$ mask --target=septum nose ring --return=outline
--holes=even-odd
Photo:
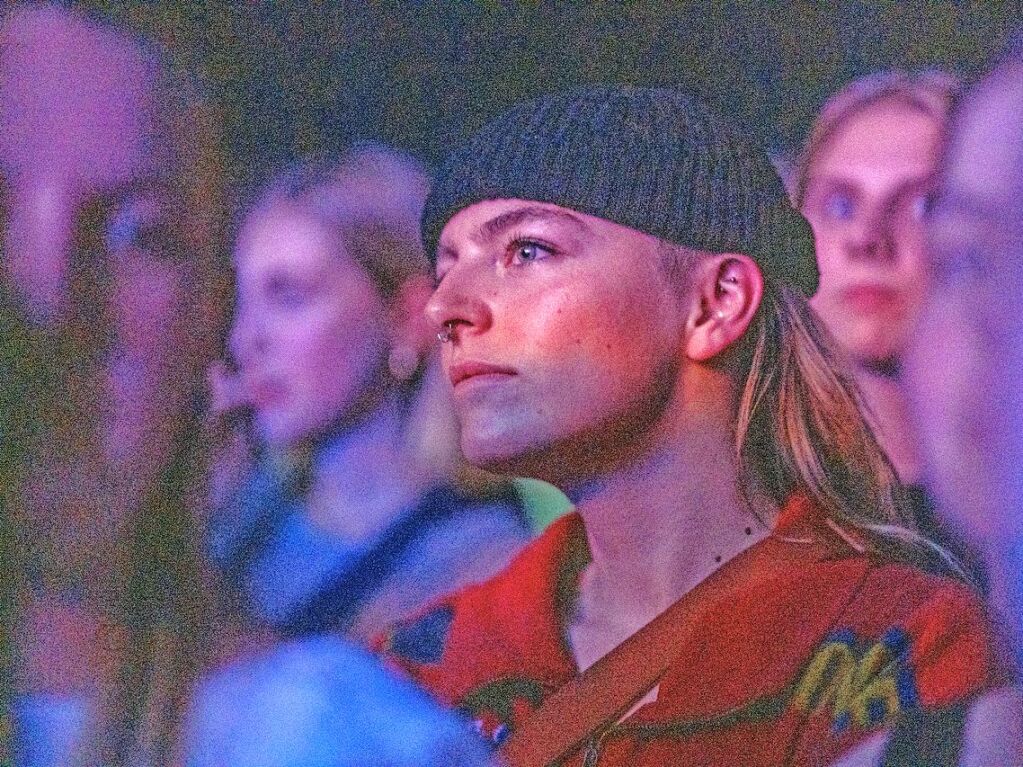
[[[437,333],[437,339],[442,343],[448,343],[454,341],[454,321],[449,320],[442,324],[442,330]]]

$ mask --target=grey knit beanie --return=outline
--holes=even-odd
[[[427,254],[434,260],[438,238],[446,222],[458,211],[483,200],[516,198],[550,203],[608,220],[683,246],[711,252],[739,252],[755,259],[767,277],[791,285],[809,297],[817,291],[818,275],[812,231],[803,217],[791,206],[782,183],[765,153],[696,98],[670,88],[597,87],[549,95],[518,105],[493,120],[449,156],[439,172],[425,206],[421,229]]]

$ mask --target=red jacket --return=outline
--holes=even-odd
[[[686,632],[675,663],[661,679],[656,701],[640,708],[601,739],[599,764],[609,767],[680,765],[825,765],[864,738],[911,710],[963,702],[1000,681],[988,618],[977,596],[963,585],[904,564],[878,560],[853,550],[835,535],[810,503],[798,496],[787,504],[772,535],[783,538],[828,540],[828,546],[806,547],[798,565],[767,576],[752,571],[739,578],[744,587],[705,594],[700,632]],[[495,578],[457,594],[419,619],[392,632],[384,645],[388,655],[443,700],[466,711],[485,736],[498,743],[551,692],[578,673],[564,630],[565,600],[585,554],[585,532],[579,515],[560,519]]]

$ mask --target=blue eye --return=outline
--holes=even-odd
[[[824,204],[824,210],[827,216],[832,219],[842,221],[850,220],[856,213],[855,203],[851,197],[847,193],[836,192],[827,197]]]
[[[543,259],[555,253],[552,248],[531,240],[521,240],[513,243],[512,254],[513,263],[520,264],[528,263]]]

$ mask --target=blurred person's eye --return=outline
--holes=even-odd
[[[906,190],[894,200],[892,204],[895,215],[900,221],[918,224],[929,218],[934,210],[936,195],[933,189],[918,186]]]
[[[111,205],[106,217],[104,233],[104,243],[108,252],[115,254],[138,251],[164,258],[175,258],[179,249],[173,246],[173,228],[168,206],[156,196],[128,197]]]
[[[921,221],[928,217],[932,211],[934,206],[935,195],[930,192],[920,192],[910,196],[908,207],[911,214],[915,219]]]
[[[298,309],[309,303],[314,293],[310,286],[298,283],[292,280],[281,278],[273,278],[268,285],[268,294],[273,304],[281,308],[290,309]]]
[[[834,191],[826,196],[823,201],[822,208],[825,215],[829,218],[836,221],[847,221],[852,219],[856,213],[856,203],[851,194],[844,191]]]
[[[432,275],[432,286],[433,290],[437,290],[441,284],[449,269],[439,261]]]
[[[453,255],[450,249],[443,247],[438,247],[436,255],[434,270],[432,276],[434,290],[440,285],[447,273],[457,260]]]

